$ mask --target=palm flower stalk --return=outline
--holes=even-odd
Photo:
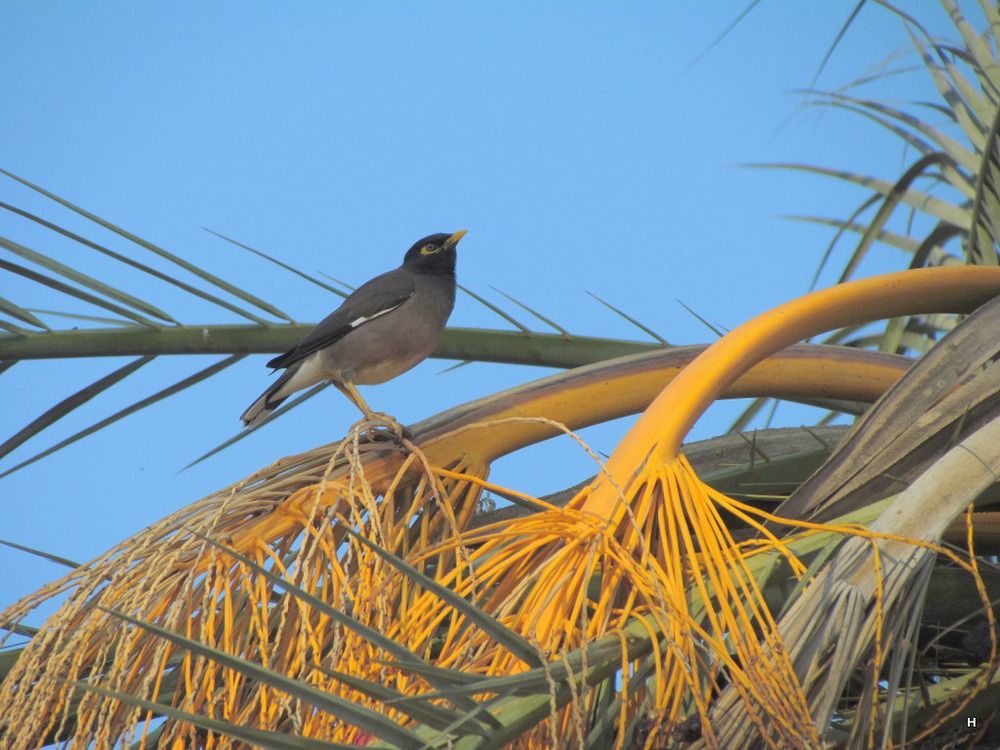
[[[710,403],[749,366],[795,341],[836,327],[905,314],[970,311],[1000,292],[1000,272],[987,267],[963,267],[909,271],[847,283],[794,300],[748,322],[713,345],[663,390],[616,449],[602,473],[567,505],[505,526],[488,528],[461,537],[461,542],[473,547],[467,568],[457,567],[444,580],[461,594],[483,600],[484,608],[552,656],[619,629],[637,615],[655,620],[667,643],[655,681],[653,704],[660,713],[657,724],[669,732],[690,712],[702,718],[702,736],[715,746],[709,706],[721,678],[730,682],[741,698],[740,706],[759,727],[758,739],[771,747],[818,746],[823,728],[811,720],[807,701],[747,560],[754,555],[779,553],[800,575],[805,569],[781,541],[768,533],[754,510],[709,488],[699,480],[679,450],[685,434]],[[484,634],[453,621],[440,658],[443,663],[469,665],[495,675],[518,669],[517,656],[495,646]],[[748,546],[735,543],[722,518],[721,511],[737,514],[764,535]],[[426,594],[404,618],[431,622],[440,619],[440,607]],[[535,740],[543,747],[546,738],[541,728]]]

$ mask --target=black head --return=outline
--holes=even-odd
[[[404,258],[403,266],[412,272],[439,275],[454,275],[456,262],[456,246],[459,240],[466,234],[466,230],[461,230],[453,234],[439,233],[430,235],[418,241],[409,249]]]

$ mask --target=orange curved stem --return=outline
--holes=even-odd
[[[909,270],[848,282],[799,297],[753,318],[716,342],[665,387],[619,444],[605,466],[614,482],[601,475],[590,488],[584,508],[610,520],[620,497],[615,485],[625,488],[646,462],[662,463],[677,457],[686,434],[705,410],[730,385],[757,362],[794,343],[833,329],[902,315],[970,312],[1000,293],[1000,267],[964,266]]]

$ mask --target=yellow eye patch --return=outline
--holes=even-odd
[[[431,244],[427,244],[420,248],[421,255],[429,255],[438,253],[442,248],[442,246]]]

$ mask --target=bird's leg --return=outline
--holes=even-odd
[[[355,405],[362,411],[366,419],[371,420],[373,419],[374,412],[367,404],[352,382],[342,382],[335,380],[331,380],[332,384],[348,398]]]
[[[409,431],[393,417],[387,414],[373,411],[361,396],[353,382],[348,381],[342,382],[334,380],[332,384],[349,399],[363,412],[365,421],[375,427],[387,427],[396,438],[398,443],[403,437],[409,437]]]

